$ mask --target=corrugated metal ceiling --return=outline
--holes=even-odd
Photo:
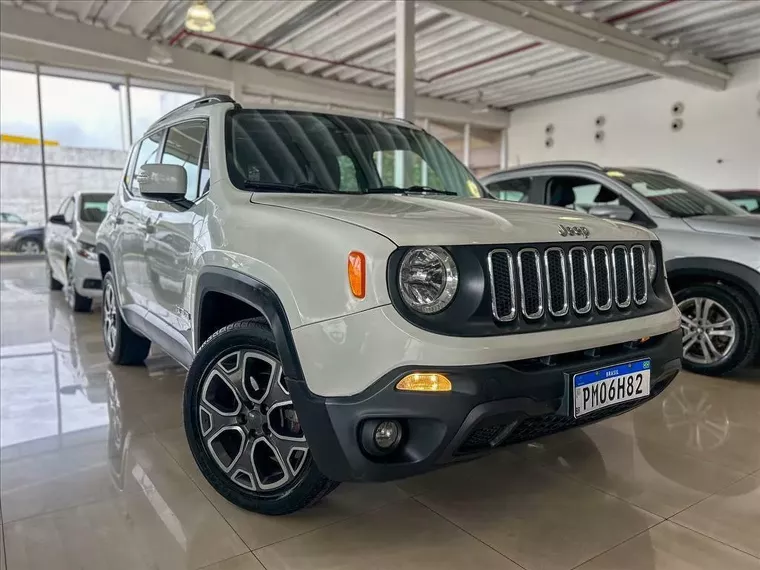
[[[124,1],[104,0],[16,0],[23,7],[165,42],[175,41],[182,47],[214,54],[227,59],[380,88],[392,89],[394,65],[394,3],[386,0],[300,0],[276,1],[210,0],[208,4],[215,12],[218,27],[212,38],[180,37],[187,3],[183,0]],[[508,107],[536,100],[647,77],[642,70],[576,52],[556,45],[545,43],[525,34],[444,13],[419,1],[416,12],[416,73],[418,94],[497,107]],[[760,3],[756,0],[552,0],[551,4],[648,38],[720,61],[760,53]],[[251,46],[273,48],[277,53],[264,51]]]

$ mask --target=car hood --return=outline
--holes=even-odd
[[[760,237],[760,218],[752,215],[724,216],[710,216],[706,215],[687,218],[682,219],[685,223],[695,230],[703,232],[741,236]]]
[[[307,212],[343,221],[382,234],[398,245],[455,245],[511,243],[534,243],[560,241],[581,241],[582,237],[561,237],[558,226],[583,226],[589,230],[589,241],[649,240],[653,237],[649,231],[631,224],[598,218],[578,212],[552,207],[523,204],[487,199],[390,195],[331,195],[267,193],[252,194],[251,202]]]

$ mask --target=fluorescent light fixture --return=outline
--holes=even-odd
[[[147,61],[152,64],[165,66],[173,63],[173,59],[169,51],[159,45],[155,44],[151,46],[150,51],[147,57]]]
[[[689,65],[690,62],[688,56],[683,50],[675,49],[668,54],[662,63],[663,67],[681,67]]]
[[[210,33],[216,30],[216,26],[214,14],[208,6],[205,0],[195,0],[193,4],[188,8],[185,21],[185,27],[189,30],[195,32]]]

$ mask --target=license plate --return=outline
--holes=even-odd
[[[620,403],[645,397],[650,394],[650,358],[616,365],[573,375],[573,383],[575,396],[574,407],[576,418],[597,410]]]

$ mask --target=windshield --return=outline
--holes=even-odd
[[[669,174],[659,172],[622,169],[608,170],[607,175],[624,183],[660,209],[672,217],[683,218],[704,215],[746,215],[745,211],[733,205],[725,199]]]
[[[444,193],[461,196],[481,198],[486,192],[464,165],[438,140],[421,130],[375,120],[307,112],[276,110],[242,110],[228,114],[226,134],[227,162],[230,179],[237,187],[254,191],[351,193],[390,192],[406,190],[410,192],[436,194]]]
[[[103,220],[106,214],[108,201],[112,198],[112,194],[82,194],[80,204],[80,221],[87,223],[93,223],[100,224]]]

